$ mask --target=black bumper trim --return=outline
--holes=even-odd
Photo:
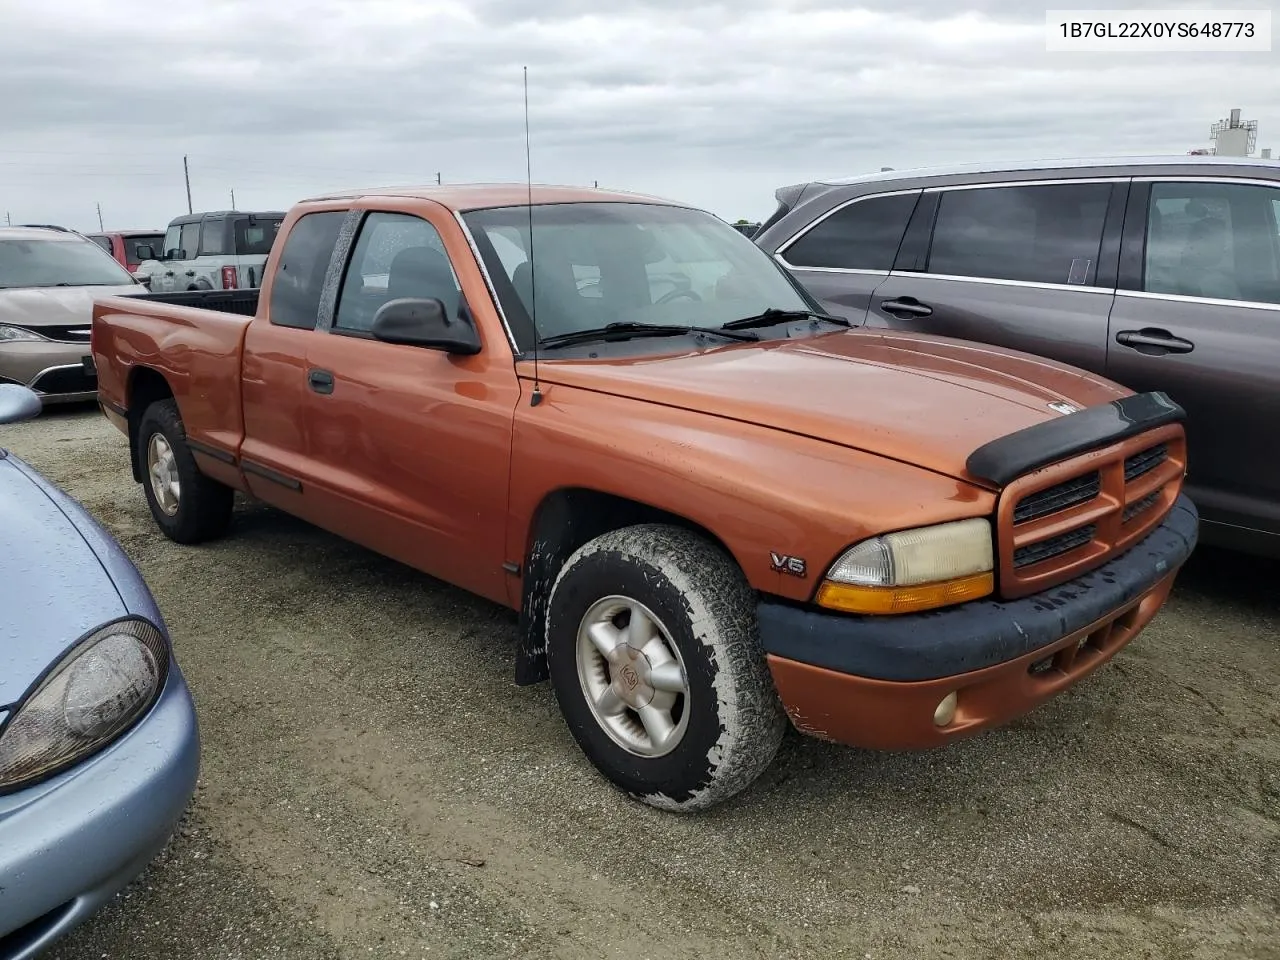
[[[1028,427],[985,444],[972,452],[966,460],[966,470],[975,477],[1003,486],[1020,475],[1070,456],[1113,443],[1147,430],[1186,419],[1184,410],[1164,393],[1157,391],[1133,395]]]
[[[764,600],[757,607],[764,651],[784,658],[866,678],[905,682],[935,679],[970,672],[1021,657],[1092,624],[1145,592],[1184,563],[1198,539],[1198,512],[1190,500],[1182,494],[1159,527],[1125,553],[1093,571],[1044,592],[1014,601],[974,601],[950,609],[898,616],[856,616],[836,614]]]

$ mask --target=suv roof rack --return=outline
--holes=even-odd
[[[54,230],[61,232],[75,232],[67,228],[59,225],[51,224],[42,224],[35,223],[31,224],[19,224],[18,226],[25,228],[47,229]]]

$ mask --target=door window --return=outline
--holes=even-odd
[[[200,221],[182,224],[180,246],[184,259],[193,259],[198,256],[201,225]]]
[[[918,198],[918,193],[866,198],[853,203],[822,220],[783,251],[783,257],[789,265],[796,267],[837,268],[887,271],[891,269],[904,233]]]
[[[1277,228],[1277,215],[1280,210],[1280,189],[1256,185],[1203,182],[1173,183],[1152,183],[1148,215],[1143,289],[1153,293],[1280,304],[1280,232]]]
[[[323,283],[346,211],[325,211],[305,215],[298,220],[288,234],[273,280],[269,311],[270,322],[277,325],[309,329],[316,327]]]
[[[983,188],[947,191],[941,196],[926,271],[932,274],[1058,284],[1089,285],[1094,282],[1111,185],[1106,183],[1067,183],[1061,184]]]
[[[224,239],[225,221],[218,219],[206,219],[202,224],[200,244],[200,255],[221,255],[226,253]]]
[[[441,299],[448,317],[456,316],[461,297],[459,284],[436,228],[426,220],[406,214],[371,212],[362,225],[343,282],[334,323],[336,329],[365,332],[372,328],[374,316],[382,305],[393,298]]]
[[[181,247],[181,226],[176,224],[168,227],[166,231],[164,242],[164,254],[165,258],[172,258]]]

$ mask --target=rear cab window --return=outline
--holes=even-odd
[[[1039,185],[987,187],[946,190],[941,195],[925,272],[935,275],[1069,285],[1092,285],[1095,281],[1105,219],[1112,187],[1110,183],[1065,183]]]
[[[905,193],[860,198],[838,208],[779,251],[784,261],[793,268],[888,271],[892,268],[900,244],[920,194],[918,190]]]
[[[271,324],[302,329],[316,328],[323,286],[341,227],[347,215],[345,209],[304,214],[287,234],[272,281],[268,314]]]

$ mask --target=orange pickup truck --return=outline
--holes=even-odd
[[[1153,618],[1197,539],[1198,515],[1181,491],[1186,462],[1182,409],[1163,393],[1138,394],[1072,367],[998,348],[893,331],[859,331],[827,315],[779,266],[731,226],[700,210],[638,195],[566,188],[489,185],[350,193],[305,200],[287,214],[260,290],[105,297],[95,304],[91,343],[103,412],[128,436],[133,470],[161,530],[190,544],[228,531],[235,490],[520,612],[516,683],[550,680],[569,729],[597,769],[632,796],[664,809],[701,810],[744,789],[769,765],[789,720],[800,732],[871,749],[937,746],[1019,716],[1103,664]]]

